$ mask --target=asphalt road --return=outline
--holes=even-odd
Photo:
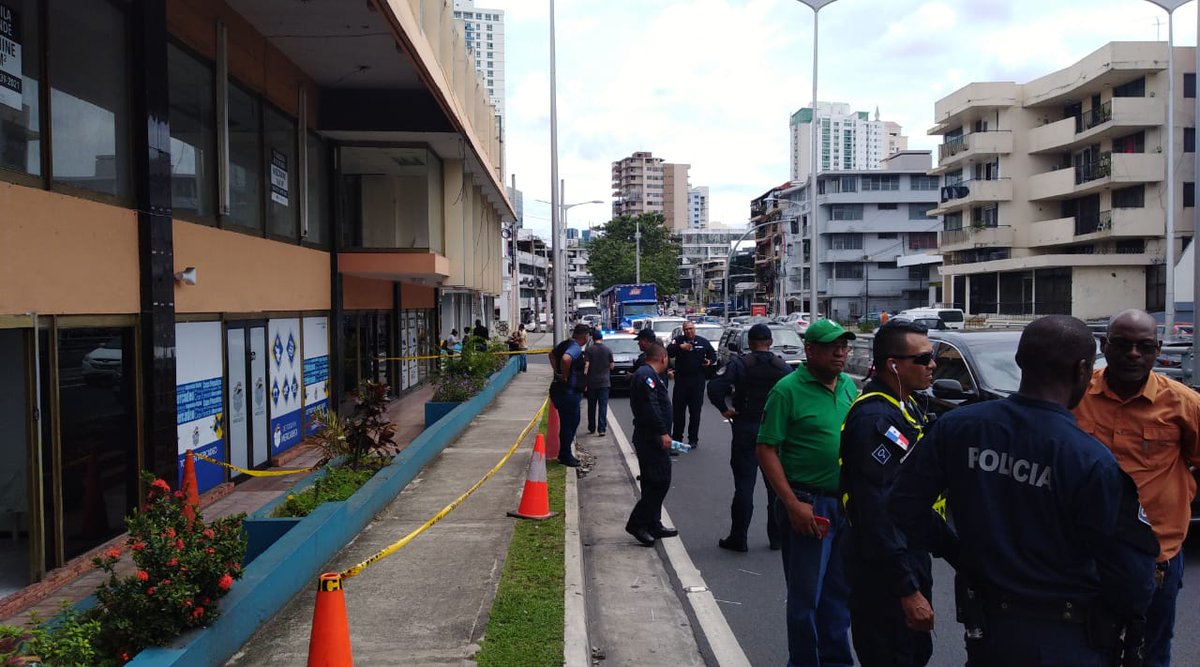
[[[730,427],[707,402],[702,413],[701,448],[676,458],[672,487],[665,504],[691,557],[719,602],[730,626],[753,665],[786,665],[785,591],[780,552],[769,551],[764,522],[765,491],[760,483],[756,486],[755,515],[749,538],[750,552],[738,553],[718,549],[717,542],[729,530],[729,506],[733,490],[728,454]],[[1192,539],[1185,569],[1197,573],[1186,578],[1177,605],[1178,614],[1173,651],[1174,665],[1200,665],[1200,580],[1200,541]],[[953,619],[952,569],[938,558],[934,560],[934,605],[937,616],[932,667],[960,666],[965,663],[961,626]],[[611,410],[625,432],[632,434],[632,421],[627,398],[621,394],[610,399]]]

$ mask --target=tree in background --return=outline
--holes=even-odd
[[[592,239],[589,245],[588,269],[594,279],[596,293],[616,284],[636,283],[636,247],[634,235],[640,221],[641,241],[641,283],[656,283],[660,298],[675,294],[678,288],[678,268],[680,252],[679,246],[672,240],[670,231],[666,228],[664,218],[660,213],[649,213],[636,216],[621,216],[606,223]]]

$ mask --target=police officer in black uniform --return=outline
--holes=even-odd
[[[913,392],[931,386],[934,364],[932,346],[925,327],[917,323],[892,321],[876,330],[873,341],[874,378],[867,383],[845,419],[841,439],[841,485],[849,526],[846,569],[851,589],[849,600],[852,634],[856,656],[864,667],[879,665],[920,667],[927,664],[932,654],[931,630],[933,625],[931,560],[928,551],[909,549],[889,518],[887,493],[904,457],[917,445],[929,420]],[[926,508],[932,534],[939,535],[940,547],[947,548],[953,541],[943,519],[931,508]]]
[[[652,546],[657,538],[672,537],[678,534],[675,529],[666,527],[661,523],[661,507],[671,483],[671,464],[669,454],[671,439],[669,432],[671,404],[666,387],[660,376],[665,370],[667,362],[667,352],[660,343],[652,343],[645,351],[645,363],[635,373],[631,381],[629,402],[633,415],[633,445],[638,459],[640,471],[641,496],[629,516],[625,529],[644,546]]]
[[[700,419],[709,367],[716,363],[716,351],[708,340],[696,334],[695,322],[687,321],[682,326],[682,334],[674,339],[667,348],[668,356],[675,360],[675,388],[672,396],[674,409],[673,436],[675,440],[683,441],[685,424],[687,428],[687,442],[694,448],[698,447]]]
[[[1072,665],[1081,667],[1139,663],[1138,626],[1155,588],[1154,566],[1159,547],[1138,503],[1137,489],[1106,447],[1077,427],[1069,409],[1078,404],[1089,384],[1095,353],[1095,341],[1084,323],[1068,316],[1048,316],[1030,323],[1022,333],[1015,359],[1022,372],[1019,392],[1008,399],[988,401],[956,409],[940,418],[902,464],[889,497],[892,517],[912,548],[930,547],[929,507],[943,490],[958,539],[956,590],[957,607],[966,631],[968,662],[972,667],[996,665]]]
[[[722,548],[739,552],[748,552],[747,535],[753,512],[753,495],[759,468],[756,453],[758,429],[767,395],[778,380],[790,373],[792,368],[770,351],[772,336],[770,328],[764,324],[754,324],[747,333],[750,351],[722,367],[708,383],[707,391],[710,402],[731,422],[732,434],[730,464],[734,480],[734,494],[731,506],[731,527],[728,536],[719,540],[718,545]],[[767,493],[767,531],[771,550],[780,549],[779,529],[775,522],[773,509],[775,494],[770,484],[764,481]]]

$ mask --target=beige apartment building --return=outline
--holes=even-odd
[[[944,217],[940,247],[945,300],[973,314],[1070,314],[1083,318],[1105,317],[1123,308],[1136,307],[1156,311],[1164,309],[1166,272],[1166,209],[1175,208],[1176,259],[1184,239],[1192,235],[1194,210],[1195,90],[1195,49],[1175,48],[1175,132],[1167,126],[1167,45],[1159,42],[1116,42],[1107,44],[1071,66],[1024,84],[1005,82],[972,83],[935,103],[936,124],[928,133],[943,137],[934,174],[942,175],[939,205],[928,215]],[[1174,202],[1167,198],[1167,144],[1174,141]]]
[[[667,163],[647,151],[639,151],[626,158],[612,163],[613,216],[632,215],[657,212],[663,214],[667,227],[677,232],[687,228],[689,221],[688,194],[688,173],[691,165]]]

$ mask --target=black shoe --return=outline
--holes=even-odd
[[[568,459],[558,458],[558,463],[563,466],[575,468],[580,467],[580,462],[574,458]]]
[[[698,441],[696,440],[689,440],[688,443],[689,445],[693,450],[698,449]]]
[[[769,542],[769,549],[773,551],[777,551],[781,549],[781,544],[778,540],[774,540]]]
[[[738,540],[732,537],[727,537],[719,540],[718,542],[718,546],[723,549],[739,552],[748,552],[748,547],[745,540]]]
[[[649,531],[652,536],[656,538],[665,538],[676,537],[678,534],[678,530],[660,525],[660,526],[650,528]]]
[[[644,546],[649,547],[653,546],[655,542],[655,538],[649,531],[644,528],[637,528],[627,525],[625,528],[626,532],[633,536],[638,542]]]
[[[674,457],[678,457],[680,454],[680,452],[676,450],[672,449],[668,451],[669,456]]]
[[[593,428],[588,428],[587,431],[589,434],[593,434],[595,431],[595,429]]]

